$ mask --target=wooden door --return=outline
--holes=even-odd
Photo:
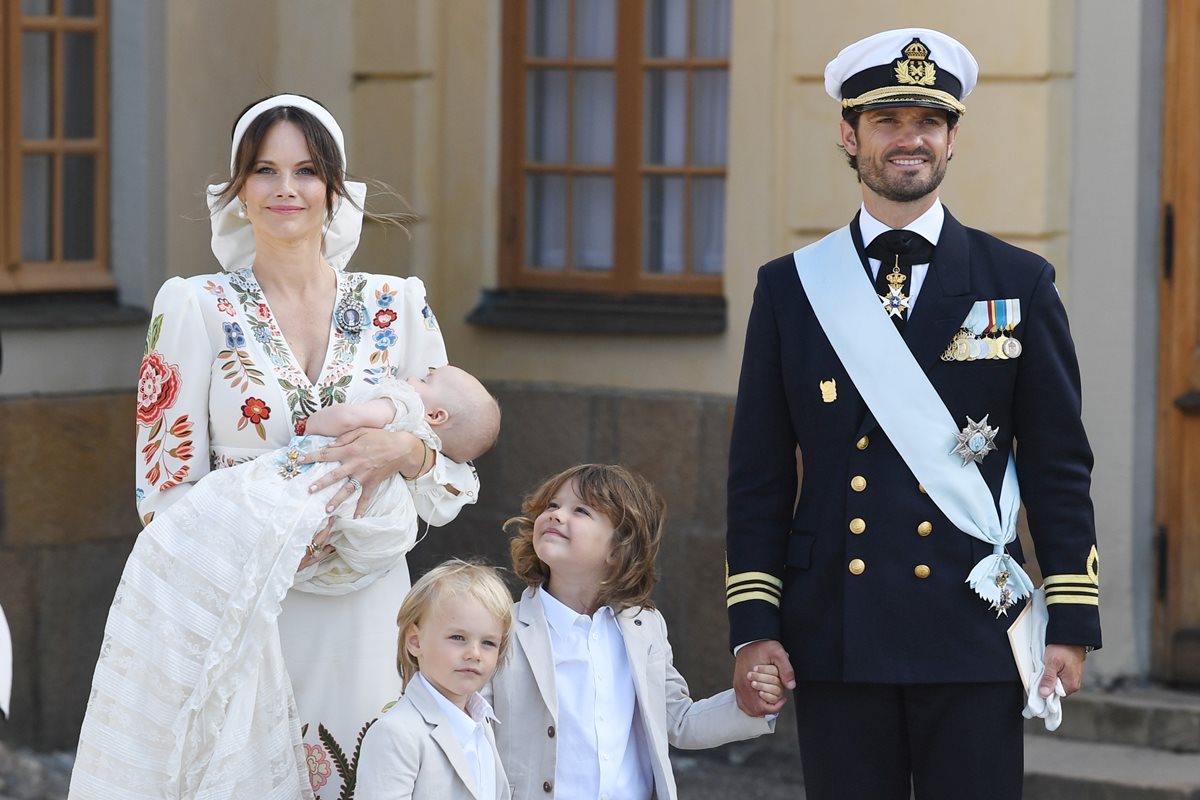
[[[1159,356],[1156,505],[1158,529],[1154,651],[1155,676],[1171,682],[1200,683],[1200,1],[1168,0],[1162,187],[1162,265],[1159,290]]]

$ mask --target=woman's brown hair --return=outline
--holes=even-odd
[[[584,503],[607,518],[614,528],[610,571],[602,582],[595,606],[609,605],[618,611],[633,607],[654,608],[651,593],[657,578],[655,563],[666,524],[666,505],[649,480],[618,465],[586,464],[573,467],[547,479],[523,500],[522,514],[505,521],[504,529],[515,533],[510,542],[510,552],[514,571],[529,587],[539,587],[550,578],[550,568],[538,558],[533,546],[534,522],[565,483],[573,482],[575,492]]]

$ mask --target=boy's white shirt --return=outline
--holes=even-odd
[[[416,677],[432,695],[444,714],[466,758],[474,779],[474,787],[480,800],[495,800],[496,788],[494,777],[496,770],[496,756],[486,732],[489,721],[496,719],[492,707],[478,693],[474,693],[468,698],[465,709],[460,709],[432,685],[419,671]]]
[[[658,800],[677,800],[677,793],[668,755],[668,744],[685,749],[706,748],[771,732],[774,722],[745,715],[737,708],[733,689],[693,703],[686,682],[674,667],[665,623],[658,611],[633,607],[615,615],[624,642],[637,699],[637,721],[644,734],[654,781],[653,791]],[[491,701],[503,723],[495,731],[499,751],[513,789],[513,800],[544,798],[554,791],[560,714],[554,661],[547,618],[533,589],[526,589],[514,608],[514,632],[509,654],[498,670],[490,687]]]
[[[637,701],[629,658],[614,610],[605,605],[592,616],[579,614],[543,589],[534,598],[543,608],[548,625],[555,668],[555,683],[559,702],[558,753],[555,774],[556,792],[565,797],[632,798],[649,797],[653,788],[653,775],[642,725],[636,721]]]

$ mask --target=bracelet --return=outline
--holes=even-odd
[[[417,472],[413,477],[409,477],[400,472],[401,477],[408,481],[415,481],[425,472],[426,466],[428,463],[429,456],[432,449],[422,440],[423,454],[422,462]]]

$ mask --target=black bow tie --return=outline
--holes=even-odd
[[[880,260],[882,264],[881,269],[897,266],[903,268],[918,264],[928,264],[934,255],[934,245],[917,233],[906,230],[888,230],[875,238],[866,249],[867,256]]]

